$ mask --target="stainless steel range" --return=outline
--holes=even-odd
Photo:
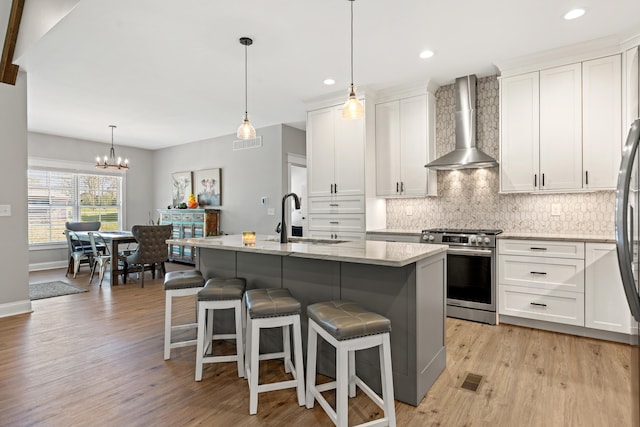
[[[423,230],[421,238],[423,243],[450,245],[447,254],[447,316],[496,325],[496,237],[503,230],[489,229],[455,229],[439,228]]]

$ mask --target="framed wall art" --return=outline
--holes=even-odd
[[[187,203],[189,195],[193,192],[192,179],[192,172],[177,172],[172,174],[172,206],[176,207],[177,206],[182,203]]]
[[[212,206],[221,206],[221,193],[220,172],[220,168],[213,169],[194,171],[194,190],[198,203],[201,207]]]

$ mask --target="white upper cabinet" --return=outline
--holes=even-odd
[[[531,192],[537,187],[537,176],[539,169],[539,72],[532,72],[527,74],[501,79],[500,86],[501,127],[500,174],[500,180],[501,190],[505,192]]]
[[[621,55],[614,55],[594,60],[501,78],[501,148],[500,183],[502,192],[569,191],[615,189],[621,151],[622,97],[622,86]]]
[[[582,104],[581,81],[581,64],[573,64],[566,66],[553,68],[540,71],[540,189],[547,190],[575,190],[582,188],[582,128],[581,124]]]
[[[425,167],[433,153],[434,138],[432,136],[434,103],[428,101],[432,98],[427,94],[423,94],[376,104],[375,128],[376,144],[376,194],[381,197],[394,197],[399,196],[416,197],[436,194],[435,179],[435,174],[430,177],[430,173]],[[433,183],[428,181],[433,177]]]
[[[583,111],[582,115],[583,135],[583,184],[586,189],[608,189],[615,188],[618,169],[620,164],[622,136],[621,132],[622,116],[622,83],[621,60],[620,54],[582,63]]]
[[[318,196],[342,196],[363,195],[365,191],[364,178],[364,119],[350,120],[342,119],[342,106],[335,106],[308,112],[307,120],[307,157],[309,197]]]

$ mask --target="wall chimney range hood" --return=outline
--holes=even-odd
[[[470,75],[464,77],[456,78],[455,85],[456,108],[455,115],[455,150],[425,165],[428,168],[438,170],[451,170],[496,167],[498,163],[494,158],[479,150],[476,146],[476,75]]]

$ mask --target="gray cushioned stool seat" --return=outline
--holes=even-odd
[[[207,281],[204,288],[198,292],[198,301],[211,301],[228,300],[241,299],[243,295],[246,285],[246,280],[242,278],[212,278]]]
[[[203,287],[205,283],[204,277],[202,275],[199,270],[185,270],[183,271],[177,271],[169,272],[165,274],[164,286],[165,290],[184,289],[198,287]]]
[[[261,318],[300,314],[301,310],[301,304],[292,297],[288,289],[254,289],[246,292],[246,302],[248,313],[251,318]]]
[[[307,307],[307,311],[308,317],[312,319],[332,336],[338,340],[344,340],[382,333],[391,332],[391,327],[390,320],[381,315],[367,310],[352,302],[337,300],[312,304]]]

